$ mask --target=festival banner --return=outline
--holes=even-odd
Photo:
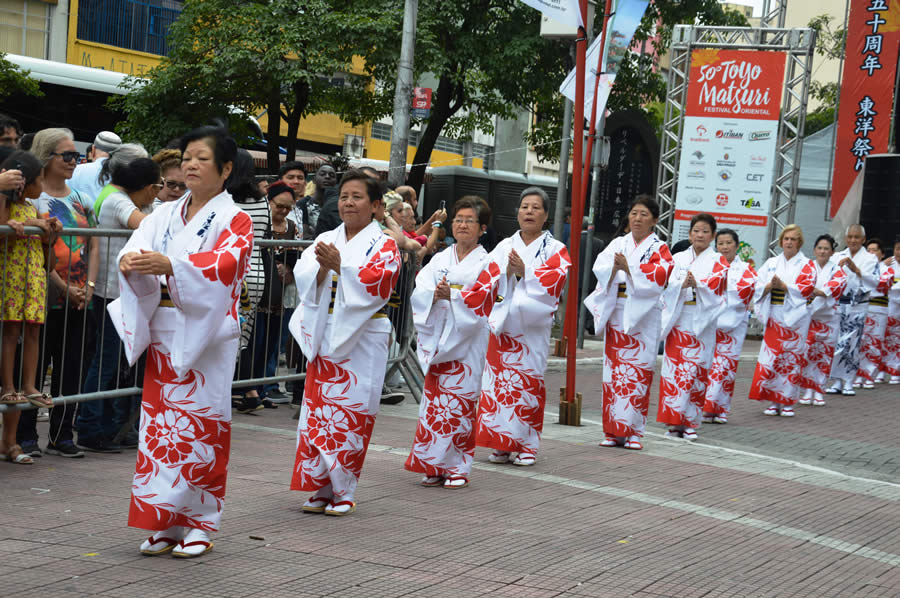
[[[560,23],[576,27],[583,26],[583,23],[578,0],[522,0],[523,3],[536,9],[548,17]]]
[[[703,211],[715,217],[719,228],[733,228],[740,236],[739,256],[745,261],[758,264],[765,260],[772,187],[786,56],[783,52],[709,49],[699,49],[692,52],[677,185],[672,242],[688,238],[690,218]]]
[[[887,152],[893,107],[898,51],[900,43],[900,0],[850,0],[845,61],[841,83],[830,210],[831,218],[835,217],[862,169],[866,156]]]

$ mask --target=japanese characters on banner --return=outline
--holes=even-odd
[[[768,224],[786,55],[782,52],[708,49],[699,49],[692,52],[688,95],[685,113],[675,206],[673,242],[688,238],[690,218],[701,212],[711,213],[716,219],[719,227],[735,229],[740,237],[739,257],[760,264],[765,258]]]
[[[847,36],[846,56],[841,84],[830,211],[832,217],[836,216],[840,207],[861,171],[867,155],[887,152],[893,105],[898,49],[900,41],[900,2],[896,0],[851,0]]]

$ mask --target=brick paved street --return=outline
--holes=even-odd
[[[899,596],[900,592],[900,447],[899,387],[883,385],[852,398],[830,397],[826,408],[799,407],[795,419],[763,417],[762,406],[746,399],[754,361],[749,343],[740,367],[734,411],[728,426],[703,426],[698,443],[662,439],[662,427],[652,424],[642,452],[600,448],[600,366],[584,365],[577,384],[584,393],[583,427],[573,428],[556,424],[556,396],[564,376],[557,365],[547,378],[548,404],[544,440],[536,467],[489,464],[486,451],[478,449],[471,487],[459,490],[420,487],[419,476],[401,469],[413,436],[417,406],[411,401],[381,409],[357,496],[359,511],[344,519],[302,514],[299,507],[306,496],[287,490],[295,443],[294,424],[286,406],[254,416],[235,415],[230,478],[222,531],[214,536],[215,551],[192,561],[138,555],[137,546],[148,534],[125,526],[134,452],[69,460],[46,456],[30,467],[0,464],[0,596],[24,596],[262,596],[415,596],[616,597]],[[654,386],[650,419],[655,418],[658,389]],[[603,353],[588,350],[581,355],[587,362]]]

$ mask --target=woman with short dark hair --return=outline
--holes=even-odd
[[[142,221],[118,256],[120,297],[107,308],[124,344],[126,357],[132,366],[146,350],[147,354],[142,397],[138,455],[132,490],[129,525],[154,531],[139,549],[145,555],[171,554],[183,558],[200,556],[213,548],[207,532],[218,530],[224,501],[231,436],[230,388],[239,344],[240,327],[237,311],[242,281],[248,270],[253,243],[252,219],[235,205],[225,187],[237,150],[236,142],[221,128],[202,126],[181,138],[182,166],[189,193],[177,201],[163,203]]]
[[[709,373],[716,345],[716,321],[724,309],[729,264],[722,255],[716,252],[712,244],[716,230],[716,221],[710,214],[700,213],[691,218],[689,232],[690,248],[674,255],[675,266],[663,296],[662,334],[665,339],[657,420],[669,427],[665,436],[696,440],[701,419]]]
[[[382,192],[380,184],[358,169],[344,173],[339,186],[338,209],[342,224],[319,235],[312,246],[304,250],[293,271],[300,301],[290,321],[290,330],[308,360],[305,393],[298,426],[298,442],[290,489],[315,492],[302,506],[303,512],[342,516],[355,511],[355,493],[380,402],[391,330],[385,306],[396,283],[401,262],[396,242],[383,233],[373,216],[381,208]]]
[[[603,329],[605,341],[602,394],[604,439],[600,446],[612,447],[621,446],[631,450],[640,450],[649,408],[649,396],[660,333],[661,311],[661,298],[672,268],[672,258],[667,245],[652,232],[659,218],[659,206],[651,196],[642,194],[637,196],[627,212],[629,232],[612,240],[594,262],[593,271],[597,281],[596,290],[583,301],[594,317],[595,333]]]

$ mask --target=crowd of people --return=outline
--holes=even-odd
[[[302,162],[287,162],[274,180],[255,178],[252,159],[221,127],[196,128],[153,155],[107,131],[98,134],[83,165],[67,129],[45,129],[34,134],[29,150],[11,148],[0,155],[0,222],[15,230],[3,243],[2,404],[50,408],[50,437],[45,453],[71,457],[138,448],[128,524],[154,532],[139,547],[144,555],[200,556],[213,548],[209,534],[220,526],[227,478],[232,412],[247,413],[293,400],[276,386],[246,386],[276,373],[280,356],[306,378],[290,389],[300,409],[290,488],[310,494],[301,510],[340,517],[356,510],[356,489],[383,395],[388,354],[404,320],[390,316],[398,300],[407,302],[425,387],[406,469],[422,475],[422,486],[455,489],[468,487],[476,446],[489,449],[488,461],[528,467],[538,459],[546,399],[545,378],[553,319],[571,267],[567,248],[546,230],[551,201],[538,186],[522,190],[516,209],[519,230],[499,242],[490,227],[490,210],[482,197],[465,196],[420,222],[414,188],[388,190],[372,168],[339,172],[323,163],[309,183]],[[900,384],[900,241],[891,257],[856,224],[847,231],[847,250],[838,253],[828,234],[815,240],[815,261],[804,257],[802,230],[790,224],[778,239],[783,252],[756,270],[736,256],[740,241],[735,230],[718,230],[713,215],[697,214],[690,223],[689,246],[674,255],[654,231],[660,208],[650,196],[638,196],[628,210],[626,227],[594,260],[595,291],[584,300],[604,343],[602,446],[641,450],[658,347],[663,344],[658,419],[673,437],[696,440],[701,423],[727,423],[737,368],[751,308],[766,328],[749,398],[770,403],[766,415],[792,416],[794,403],[824,405],[824,392],[853,393],[885,379]],[[36,410],[5,410],[0,451],[9,462],[29,465],[39,455]],[[142,396],[95,399],[79,405],[53,404],[53,397],[98,393],[119,387],[124,375]],[[399,284],[405,271],[416,271],[414,284]],[[49,365],[52,369],[49,392],[42,392]],[[38,227],[40,234],[27,236],[23,227]],[[83,367],[64,356],[82,355]],[[97,226],[104,235],[80,234]],[[301,252],[294,240],[312,241]]]

